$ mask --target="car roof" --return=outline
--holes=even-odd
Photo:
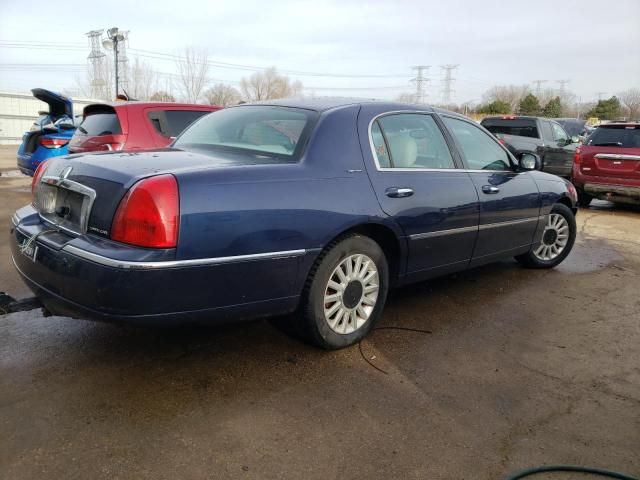
[[[412,110],[417,109],[425,111],[435,111],[432,107],[425,105],[416,105],[394,102],[383,101],[374,99],[343,97],[295,97],[293,98],[288,98],[255,102],[239,105],[239,107],[257,105],[281,106],[286,107],[306,109],[321,112],[333,109],[355,105],[374,104],[394,110]]]
[[[215,105],[196,104],[172,102],[153,102],[131,101],[118,101],[116,102],[102,102],[104,103],[97,102],[90,105],[103,105],[115,108],[130,107],[161,107],[166,106],[182,108],[193,108],[217,110],[223,107]]]

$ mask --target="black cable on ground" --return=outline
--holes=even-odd
[[[622,480],[640,480],[639,478],[608,470],[591,467],[586,467],[571,465],[547,465],[549,466],[544,466],[529,468],[507,476],[503,480],[516,480],[541,473],[564,472],[569,472],[582,473],[617,479]]]
[[[431,334],[431,331],[406,327],[387,326],[383,326],[374,328],[373,331],[378,330],[395,330],[413,332],[421,333],[426,334]],[[388,372],[379,367],[370,361],[364,354],[362,349],[361,340],[358,344],[359,351],[363,360],[375,369],[388,376]]]

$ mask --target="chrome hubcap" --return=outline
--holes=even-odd
[[[569,236],[569,225],[566,219],[561,214],[549,214],[548,222],[544,230],[541,244],[534,250],[534,254],[539,260],[549,261],[554,259],[560,255],[564,250],[567,244]]]
[[[324,295],[324,313],[328,326],[335,332],[339,334],[350,334],[363,326],[368,320],[376,304],[379,290],[379,277],[377,268],[373,260],[364,254],[354,254],[341,261],[331,274]]]

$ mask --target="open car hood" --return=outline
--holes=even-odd
[[[65,115],[73,119],[73,111],[72,109],[73,103],[71,99],[59,93],[53,92],[52,91],[40,88],[35,88],[31,90],[34,97],[48,104],[49,106],[49,114],[54,120]]]

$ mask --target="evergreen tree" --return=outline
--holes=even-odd
[[[539,115],[541,111],[541,107],[538,99],[534,94],[529,93],[520,101],[519,106],[519,114],[524,115],[530,115],[534,116]]]

